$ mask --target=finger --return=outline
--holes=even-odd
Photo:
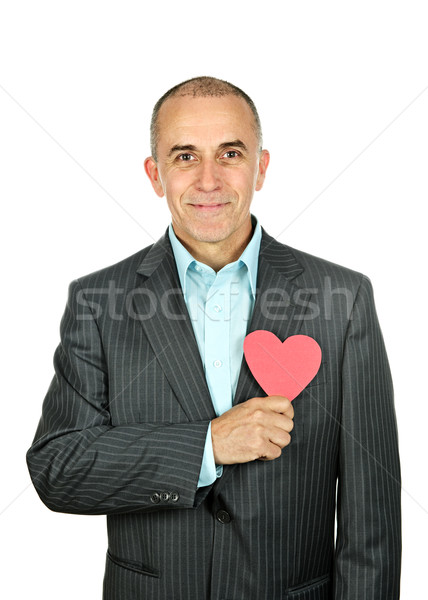
[[[295,418],[294,417],[294,408],[292,404],[290,402],[290,405],[288,409],[283,413],[285,415],[291,419]]]
[[[293,419],[284,414],[280,413],[271,413],[271,418],[267,421],[269,428],[278,428],[284,430],[282,431],[291,432],[294,427],[294,423]]]
[[[287,432],[289,432],[293,429],[294,425],[293,419],[287,415],[282,413],[278,413],[273,411],[263,411],[265,412],[260,412],[255,415],[252,422],[253,425],[258,425],[269,431],[275,428],[279,428]]]
[[[258,458],[258,460],[269,461],[273,460],[280,457],[282,452],[282,448],[274,443],[268,442],[266,445],[263,455]]]
[[[268,396],[264,399],[268,407],[275,412],[284,413],[291,410],[294,416],[294,411],[290,400],[283,396],[274,395],[276,396]]]
[[[294,409],[291,401],[286,398],[282,396],[272,396],[272,404],[269,404],[269,408],[275,412],[279,413],[284,414],[291,418],[294,418]]]
[[[273,444],[277,446],[281,449],[290,444],[291,440],[291,436],[289,432],[283,429],[279,428],[275,428],[270,431],[269,437],[269,441]]]

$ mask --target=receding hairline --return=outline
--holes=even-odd
[[[254,129],[255,134],[258,139],[261,151],[262,145],[262,133],[260,119],[254,103],[250,97],[242,90],[230,82],[212,77],[202,76],[190,79],[180,83],[168,90],[156,103],[153,110],[151,122],[150,133],[151,152],[154,159],[157,160],[157,146],[159,138],[159,113],[161,108],[168,99],[178,97],[184,97],[189,96],[195,98],[216,98],[228,96],[234,96],[243,99],[252,112]]]

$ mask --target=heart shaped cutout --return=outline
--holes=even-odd
[[[286,396],[291,402],[309,384],[318,372],[321,362],[322,353],[319,344],[311,337],[304,335],[292,335],[283,342],[273,333],[265,330],[256,330],[245,337],[244,344],[244,355],[251,372],[264,391],[269,395],[277,395]]]

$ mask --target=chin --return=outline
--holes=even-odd
[[[232,228],[226,226],[220,227],[219,226],[215,227],[203,226],[205,227],[189,227],[187,230],[188,234],[196,240],[200,242],[206,242],[210,243],[219,242],[224,240],[228,238],[233,232]]]

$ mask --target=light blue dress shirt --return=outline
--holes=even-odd
[[[254,306],[256,290],[258,260],[261,238],[261,227],[257,220],[252,238],[238,260],[226,265],[217,273],[209,266],[196,260],[181,243],[175,235],[172,225],[169,226],[169,235],[186,304],[197,342],[215,412],[219,416],[231,408],[237,385],[243,354],[243,343]],[[207,433],[205,448],[197,487],[209,485],[222,474],[222,466],[216,466],[213,453],[210,423]]]

